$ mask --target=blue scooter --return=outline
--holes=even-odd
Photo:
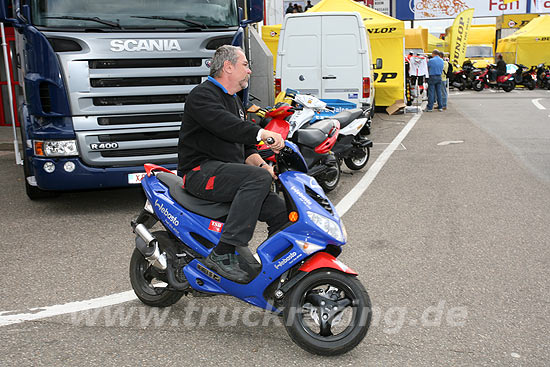
[[[182,179],[167,169],[153,164],[145,164],[146,176],[141,182],[147,198],[144,208],[132,225],[136,238],[136,246],[130,262],[130,279],[134,292],[143,303],[155,307],[166,307],[175,303],[184,295],[231,295],[258,307],[280,314],[291,339],[306,351],[322,355],[337,355],[347,352],[359,344],[366,335],[372,316],[370,298],[355,272],[336,258],[341,252],[341,246],[346,243],[346,231],[335,209],[315,179],[305,174],[307,166],[296,145],[287,141],[285,147],[277,156],[278,185],[283,193],[288,211],[289,223],[259,246],[257,252],[262,267],[248,284],[239,284],[224,278],[204,265],[204,261],[221,236],[224,222],[231,203],[215,203],[196,198],[182,189]],[[159,221],[166,230],[151,233],[149,229]]]

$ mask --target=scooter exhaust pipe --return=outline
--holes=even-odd
[[[148,230],[143,224],[139,224],[134,228],[134,232],[139,236],[136,239],[136,247],[149,263],[153,266],[161,270],[167,270],[167,260],[165,252],[161,254],[158,246],[158,242],[156,239]]]

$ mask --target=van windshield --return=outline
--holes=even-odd
[[[467,58],[478,57],[493,57],[493,50],[491,46],[469,46],[471,45],[467,46],[466,55]]]
[[[91,0],[31,0],[32,18],[33,25],[51,28],[72,28],[76,29],[89,28],[103,28],[108,29],[119,28],[140,29],[191,28],[204,29],[220,27],[233,27],[238,26],[238,12],[235,0]]]

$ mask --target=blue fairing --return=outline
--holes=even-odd
[[[192,287],[199,291],[224,294],[230,294],[241,299],[246,302],[270,310],[276,309],[268,303],[263,294],[266,287],[276,280],[286,271],[309,256],[298,245],[296,241],[301,241],[317,245],[324,249],[329,244],[339,246],[345,244],[345,241],[338,241],[323,231],[309,219],[307,212],[313,212],[331,219],[341,227],[340,219],[335,209],[329,201],[333,214],[331,214],[306,193],[306,186],[321,197],[326,199],[324,192],[315,179],[301,172],[289,171],[279,174],[279,179],[293,202],[295,208],[299,215],[298,221],[288,226],[265,241],[258,247],[257,252],[262,264],[262,272],[248,284],[238,284],[221,277],[216,280],[207,276],[200,270],[205,265],[200,263],[200,258],[194,260],[184,268],[184,273]],[[153,175],[142,180],[142,185],[149,201],[153,207],[156,215],[163,225],[188,246],[203,257],[207,257],[213,247],[218,241],[221,235],[221,229],[216,231],[217,226],[212,226],[212,222],[221,223],[188,211],[172,199],[166,186]],[[206,247],[194,238],[191,234],[199,235],[211,243],[210,248]]]

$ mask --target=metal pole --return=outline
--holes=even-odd
[[[0,21],[0,26],[2,41],[2,45],[4,60],[6,76],[7,80],[9,101],[10,107],[10,112],[12,124],[14,140],[13,140],[15,155],[16,164],[23,165],[23,162],[21,158],[17,136],[15,118],[13,104],[14,104],[12,91],[11,76],[11,71],[9,67],[8,54],[7,43],[5,33],[4,24]]]

